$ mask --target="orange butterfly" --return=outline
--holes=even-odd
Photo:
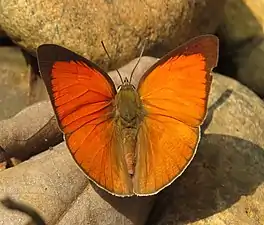
[[[156,63],[142,76],[137,89],[126,78],[117,91],[109,75],[90,61],[62,47],[51,44],[45,44],[38,47],[37,52],[39,67],[53,106],[59,125],[65,136],[67,145],[75,161],[89,178],[100,187],[112,194],[119,196],[130,196],[134,195],[143,196],[155,194],[170,184],[181,175],[194,157],[200,137],[200,126],[206,117],[208,97],[212,80],[211,71],[216,66],[218,57],[218,37],[211,35],[204,35],[193,39],[177,48],[165,56]]]

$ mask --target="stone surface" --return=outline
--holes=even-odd
[[[245,40],[254,36],[262,36],[264,29],[264,13],[263,15],[264,1],[262,0],[227,0],[224,9],[224,14],[223,21],[220,26],[220,31],[224,36],[228,42],[235,42]]]
[[[28,99],[27,95],[28,95],[29,86],[27,74],[28,69],[25,61],[22,54],[18,48],[10,47],[0,47],[0,80],[1,78],[0,87],[0,119],[8,118],[11,117],[18,112],[28,104]]]
[[[82,172],[77,166],[71,156],[64,143],[62,143],[53,149],[39,155],[10,169],[0,172],[0,200],[8,195],[17,201],[20,201],[29,205],[39,212],[48,225],[66,225],[70,224],[81,225],[97,225],[107,224],[111,225],[122,224],[126,225],[135,224],[143,225],[146,220],[149,211],[151,207],[151,198],[133,198],[127,199],[114,197],[90,185],[88,180]],[[0,204],[0,225],[25,225],[29,218],[25,215],[5,209]]]
[[[140,53],[142,42],[145,38],[149,39],[146,46],[146,51],[152,48],[155,53],[162,51],[164,53],[190,38],[198,35],[202,33],[210,33],[214,32],[221,18],[225,0],[220,0],[216,2],[211,0],[169,0],[159,1],[155,0],[139,1],[121,0],[109,1],[101,0],[97,1],[89,0],[70,1],[48,0],[30,0],[26,1],[12,0],[7,1],[2,1],[0,7],[0,25],[14,41],[33,53],[37,46],[44,43],[55,43],[66,47],[94,61],[104,68],[117,68],[136,57]],[[101,45],[100,41],[104,41],[108,51],[112,58],[110,63]]]
[[[250,88],[263,98],[264,96],[264,66],[263,62],[264,56],[264,38],[263,38],[257,41],[257,43],[253,45],[246,46],[240,50],[238,55],[236,57],[235,61],[237,65],[238,69],[237,74],[237,79]]]
[[[34,83],[34,89],[31,90],[30,83],[30,77],[29,68],[22,53],[18,47],[12,46],[2,46],[0,49],[0,80],[1,78],[0,87],[0,120],[9,118],[13,116],[21,110],[27,106],[36,102],[47,99],[47,94],[45,89],[44,84],[40,78],[36,77],[37,78]]]
[[[233,225],[237,224],[246,225],[254,225],[263,224],[264,213],[264,138],[264,102],[247,88],[234,80],[215,73],[210,98],[208,115],[203,127],[204,132],[196,157],[181,177],[157,196],[155,205],[149,216],[147,225],[183,224],[208,225]],[[153,198],[136,198],[130,202],[127,202],[111,196],[92,188],[67,152],[64,143],[51,150],[41,154],[13,168],[0,172],[0,193],[2,197],[7,194],[16,199],[21,200],[35,207],[46,219],[49,224],[89,224],[144,224],[152,204]],[[19,214],[0,208],[0,217],[8,224],[14,224],[23,225],[27,218]],[[148,57],[143,57],[135,75],[134,83],[140,76],[156,59]],[[128,75],[137,60],[133,60],[127,67],[121,69],[122,73]],[[117,81],[117,72],[112,72],[111,77]]]
[[[233,225],[237,224],[246,225],[259,225],[264,224],[264,141],[264,102],[250,90],[233,79],[225,77],[221,75],[215,75],[210,96],[210,107],[204,128],[206,128],[201,140],[196,156],[189,167],[181,177],[159,195],[151,214],[148,225],[181,225],[185,224],[194,225]]]
[[[0,41],[1,39],[2,38],[6,36],[4,31],[0,28]],[[1,45],[1,41],[0,43]]]
[[[227,0],[224,12],[224,19],[219,28],[219,33],[223,41],[228,46],[225,53],[221,54],[229,54],[233,60],[237,69],[236,79],[237,79],[261,96],[264,96],[264,70],[263,66],[264,50],[264,15],[263,11],[264,7],[264,0]],[[226,62],[227,64],[231,62]]]

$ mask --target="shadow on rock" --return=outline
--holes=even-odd
[[[248,141],[231,136],[212,134],[204,135],[200,147],[195,158],[189,167],[182,176],[178,179],[168,188],[163,191],[158,197],[147,224],[161,224],[175,224],[183,222],[193,222],[210,216],[226,209],[239,200],[242,195],[250,195],[255,192],[256,188],[264,181],[264,150],[258,146]]]
[[[105,191],[99,188],[94,184],[92,184],[92,186],[97,193],[116,210],[123,215],[134,224],[137,225],[142,225],[146,223],[149,214],[153,206],[156,196],[139,197],[135,196],[129,197],[117,197],[108,193]],[[124,221],[122,224],[126,224]]]
[[[217,134],[203,134],[197,153],[193,161],[180,178],[175,181],[172,185],[160,193],[150,214],[147,225],[160,224],[158,225],[173,224],[179,224],[197,221],[201,219],[209,217],[228,208],[238,201],[242,195],[252,195],[258,186],[264,181],[264,150],[259,146],[249,141],[233,136]],[[232,91],[228,90],[209,108],[208,115],[202,130],[203,132],[211,121],[214,110],[222,104],[231,95]]]

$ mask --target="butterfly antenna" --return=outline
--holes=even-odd
[[[112,60],[107,50],[106,49],[105,45],[104,44],[102,40],[101,43],[107,55],[111,62]],[[124,83],[124,82],[120,73],[118,69],[116,69],[117,72],[119,76],[122,83],[123,85]]]
[[[147,38],[144,40],[143,46],[141,50],[141,52],[138,60],[132,71],[130,76],[129,83],[131,83],[133,74],[139,63],[142,57],[146,44]]]

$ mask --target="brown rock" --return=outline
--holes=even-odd
[[[48,149],[48,148],[56,145],[61,142],[62,142],[63,138],[59,129],[53,112],[52,107],[49,101],[43,101],[25,108],[13,117],[12,118],[0,121],[0,148],[2,151],[2,157],[0,157],[0,163],[5,161],[9,164],[14,164],[11,162],[8,163],[8,158],[15,158],[21,161],[29,159],[30,157]]]
[[[146,46],[146,50],[153,48],[157,51],[165,52],[192,37],[204,33],[210,33],[214,32],[220,20],[222,14],[222,10],[225,0],[216,1],[206,0],[193,1],[187,0],[143,1],[138,0],[134,1],[127,0],[121,1],[94,1],[90,0],[70,1],[65,1],[31,0],[23,2],[17,0],[3,1],[0,7],[0,25],[14,41],[33,53],[37,46],[44,43],[55,43],[66,47],[90,59],[106,69],[111,68],[117,68],[134,58],[139,54],[142,42],[147,37],[149,40]],[[100,43],[103,40],[112,59],[111,65]]]
[[[255,36],[262,36],[264,28],[264,13],[263,15],[264,1],[262,0],[256,0],[258,1],[250,0],[227,0],[224,9],[224,15],[223,20],[220,26],[220,31],[227,41],[228,42],[235,42],[242,41]]]
[[[27,106],[36,102],[47,99],[47,94],[44,88],[44,84],[38,76],[34,83],[34,87],[33,91],[31,86],[30,88],[30,69],[27,64],[23,54],[19,48],[14,46],[1,46],[0,49],[0,107],[0,120],[9,118],[13,116],[21,110]]]
[[[237,79],[261,96],[264,97],[264,66],[263,62],[264,54],[264,37],[260,39],[254,44],[250,43],[249,45],[244,46],[244,48],[241,48],[235,60],[236,63],[238,68],[237,75]]]
[[[22,54],[18,48],[10,47],[0,47],[0,80],[1,78],[0,87],[0,119],[8,118],[11,117],[18,112],[28,104],[27,98],[28,90],[29,86],[27,74],[28,69],[25,61]]]
[[[224,19],[219,29],[219,33],[224,40],[225,44],[236,49],[226,53],[231,55],[237,69],[236,78],[261,96],[264,96],[264,68],[262,63],[264,55],[264,15],[263,11],[264,7],[264,0],[260,0],[256,1],[252,0],[227,0],[225,7]],[[230,49],[225,50],[229,51]]]
[[[0,28],[0,41],[2,37],[3,38],[7,36],[6,35],[4,31]]]

